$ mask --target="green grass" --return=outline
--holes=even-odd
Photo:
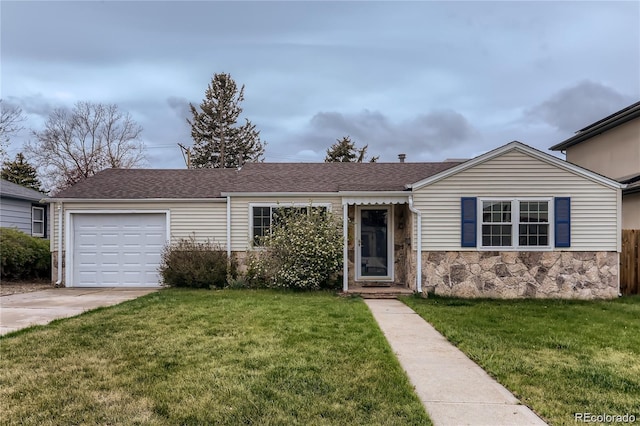
[[[113,307],[96,310],[74,318],[57,321],[47,326],[31,328],[0,338],[0,408],[2,424],[231,424],[287,425],[342,424],[418,425],[431,424],[422,406],[365,304],[354,298],[339,298],[327,293],[288,293],[265,291],[218,291],[169,289]]]
[[[409,297],[402,299],[447,338],[510,390],[523,402],[552,424],[574,424],[574,413],[615,414],[632,414],[640,420],[640,298],[636,297],[607,301],[513,300],[473,300],[432,297],[428,299]]]

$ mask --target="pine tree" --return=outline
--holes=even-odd
[[[366,156],[366,152],[368,148],[368,144],[361,148],[356,148],[355,142],[351,141],[350,137],[346,136],[336,142],[328,149],[324,162],[363,162]],[[374,163],[379,159],[379,155],[374,157],[370,158],[369,162]]]
[[[239,167],[249,161],[262,161],[266,144],[260,140],[259,132],[256,128],[247,118],[242,126],[237,124],[239,117],[243,110],[240,105],[244,98],[244,84],[239,90],[235,82],[228,73],[216,73],[209,84],[199,110],[194,105],[190,104],[192,119],[187,121],[192,127],[191,134],[194,141],[191,163],[195,168],[232,168]]]
[[[35,168],[25,160],[23,153],[18,153],[16,156],[14,161],[4,161],[1,173],[2,180],[3,179],[37,191],[42,191],[41,187],[41,183],[37,176],[37,172]]]

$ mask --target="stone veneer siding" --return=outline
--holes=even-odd
[[[423,252],[423,292],[433,293],[440,295],[463,297],[516,298],[562,298],[595,299],[616,298],[619,292],[619,254],[615,252],[571,252],[567,251],[537,252],[452,252],[438,251],[436,252]]]

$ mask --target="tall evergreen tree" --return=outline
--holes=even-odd
[[[40,181],[37,176],[37,171],[32,165],[28,163],[22,153],[18,153],[16,156],[14,161],[4,161],[1,173],[2,180],[3,179],[37,191],[42,191],[42,186]]]
[[[328,149],[324,162],[357,162],[361,163],[365,160],[368,144],[361,148],[357,148],[349,136],[346,136],[338,140]],[[374,163],[379,159],[380,156],[370,157],[369,162]]]
[[[244,84],[239,90],[235,82],[228,73],[215,73],[205,92],[205,97],[201,103],[199,111],[195,106],[190,104],[192,119],[186,119],[192,128],[191,133],[194,143],[191,164],[197,168],[232,168],[239,167],[249,161],[262,161],[266,144],[260,140],[259,132],[256,128],[247,118],[242,126],[237,123],[243,110],[240,105],[244,98]]]

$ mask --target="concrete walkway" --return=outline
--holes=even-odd
[[[527,407],[521,404],[509,391],[494,380],[482,369],[448,341],[409,307],[397,300],[387,299],[369,299],[365,300],[413,385],[418,396],[424,405],[430,417],[436,426],[487,425],[495,426],[502,425],[546,425],[541,419]]]
[[[56,319],[78,315],[86,311],[101,307],[113,305],[145,295],[158,290],[153,288],[59,288],[54,289],[4,296],[0,297],[0,335],[15,331],[33,325],[44,325]]]

